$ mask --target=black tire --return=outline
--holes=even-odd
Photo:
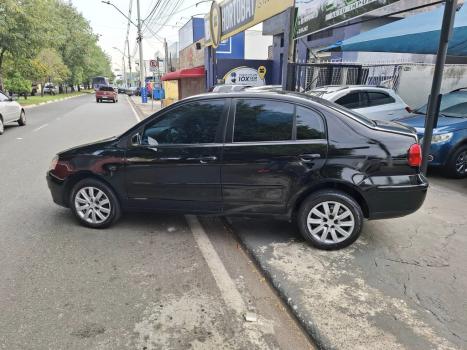
[[[313,193],[303,201],[298,212],[297,219],[297,223],[302,236],[312,245],[317,248],[325,250],[334,250],[346,247],[356,241],[360,234],[363,223],[363,214],[359,205],[354,198],[343,192],[335,190],[324,190]],[[330,215],[321,217],[314,213],[324,211],[326,204]],[[310,224],[307,223],[310,214]],[[337,210],[337,215],[332,211]],[[343,218],[338,219],[339,215]],[[341,234],[345,231],[346,235]],[[311,213],[314,208],[315,210]]]
[[[117,197],[112,189],[104,183],[98,180],[91,178],[80,180],[73,188],[69,200],[69,206],[77,219],[81,224],[87,227],[100,229],[108,227],[117,221],[121,215],[121,208]],[[87,221],[83,212],[80,213],[75,203],[85,197],[80,197],[81,190],[85,191],[90,188],[97,189],[94,193],[98,194],[100,190],[106,195],[101,197],[102,200],[108,199],[109,203],[100,207],[99,211],[102,215],[106,216],[105,220],[101,219],[95,214],[93,216],[102,222],[92,222],[92,210]],[[104,209],[108,210],[108,214],[100,211],[100,209],[104,210]],[[80,196],[79,200],[76,196]]]
[[[456,149],[447,162],[444,169],[447,176],[458,179],[467,177],[467,145],[463,145]]]
[[[26,111],[22,110],[20,116],[20,117],[17,122],[18,122],[19,126],[25,126],[26,124],[26,119],[25,112]]]
[[[99,99],[96,99],[96,103],[99,103],[100,102]]]
[[[3,120],[0,115],[0,134],[1,136],[4,132],[4,125]]]

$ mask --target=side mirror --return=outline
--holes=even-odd
[[[131,138],[131,145],[134,146],[138,146],[142,144],[142,138],[140,133],[135,133]]]

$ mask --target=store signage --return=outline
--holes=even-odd
[[[256,70],[256,69],[244,66],[242,66],[233,69],[226,73],[224,77],[224,83],[227,85],[239,85],[258,86],[265,85],[265,80],[266,68],[262,66],[260,67],[265,69],[260,71],[263,73],[259,73],[260,69]]]
[[[316,0],[296,0],[297,16],[297,23],[295,36],[298,38],[334,26],[338,24],[366,14],[369,12],[391,4],[401,0],[317,0]]]
[[[290,7],[294,6],[294,0],[228,0],[218,3],[214,1],[211,6],[211,10],[210,15],[204,19],[209,21],[209,35],[206,34],[207,44],[216,47],[219,45],[220,41],[228,38],[270,18],[286,10]]]

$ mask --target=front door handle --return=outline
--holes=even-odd
[[[305,163],[309,163],[314,161],[315,160],[320,158],[322,156],[319,154],[303,154],[299,156],[300,160]]]
[[[202,164],[207,164],[205,163],[216,161],[217,159],[217,157],[215,156],[203,156],[201,157],[187,158],[188,161],[198,161]]]

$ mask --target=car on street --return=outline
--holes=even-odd
[[[120,94],[124,94],[126,92],[126,88],[122,86],[120,86],[117,88],[117,92]]]
[[[51,83],[47,83],[44,85],[43,92],[45,94],[55,95],[59,93],[59,88],[53,84]]]
[[[374,120],[390,120],[404,116],[409,115],[411,110],[407,104],[391,89],[382,87],[358,85],[350,85],[344,86],[330,85],[328,86],[323,86],[307,92],[308,94],[322,98],[333,102],[350,109],[367,117]]]
[[[116,92],[114,87],[110,86],[101,86],[96,90],[95,95],[97,104],[98,103],[105,101],[111,101],[114,103],[118,102],[118,93]]]
[[[437,126],[433,131],[430,149],[428,157],[430,167],[437,167],[442,169],[447,176],[455,178],[463,178],[467,177],[467,88],[461,88],[442,95]],[[398,119],[397,121],[411,127],[415,128],[422,143],[425,131],[425,123],[427,108],[427,104],[415,110],[409,117]]]
[[[54,157],[47,175],[48,185],[55,203],[70,208],[80,223],[93,228],[106,228],[118,219],[123,211],[155,211],[218,215],[265,215],[295,221],[303,236],[314,246],[324,249],[339,249],[358,239],[364,219],[379,219],[403,216],[415,212],[424,202],[428,186],[427,180],[420,171],[421,149],[414,129],[392,122],[374,121],[328,101],[298,93],[286,92],[243,92],[232,93],[210,93],[186,98],[155,113],[119,136],[66,150]]]
[[[26,125],[26,119],[25,112],[21,105],[17,102],[11,97],[9,97],[4,93],[0,91],[0,136],[4,133],[5,128],[5,124],[16,122],[21,126]]]

